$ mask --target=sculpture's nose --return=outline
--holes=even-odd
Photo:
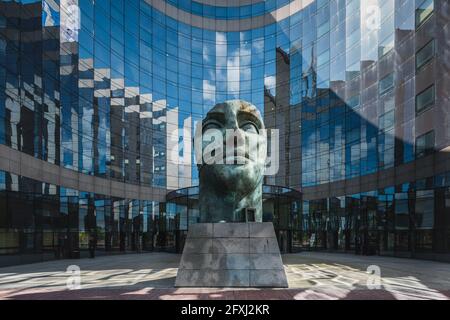
[[[232,115],[228,115],[227,128],[227,129],[231,129],[235,130],[239,129],[239,125],[237,115],[233,113]]]
[[[227,146],[232,146],[236,149],[244,147],[245,139],[245,132],[238,127],[234,127],[236,128],[227,128],[224,133],[224,138],[223,140],[224,146],[229,145]]]
[[[224,146],[231,142],[232,144],[237,134],[241,135],[243,133],[238,133],[239,129],[239,125],[237,119],[237,118],[234,114],[232,115],[227,115],[227,119],[224,132],[223,131],[224,136],[223,143],[224,141]]]

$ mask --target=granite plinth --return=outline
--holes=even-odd
[[[179,267],[175,284],[176,287],[287,287],[288,285],[277,241],[272,223],[267,222],[263,223],[252,222],[248,223],[201,223],[190,226]]]

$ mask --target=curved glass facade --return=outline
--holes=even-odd
[[[250,101],[262,112],[267,128],[279,129],[280,168],[277,174],[266,177],[265,183],[293,188],[303,193],[299,228],[302,247],[447,259],[450,252],[450,160],[449,99],[450,77],[449,8],[446,0],[314,0],[242,1],[243,5],[233,1],[141,0],[23,0],[0,2],[0,257],[5,263],[50,256],[59,246],[76,256],[86,248],[88,234],[97,234],[99,251],[165,248],[161,243],[175,243],[159,233],[168,224],[165,194],[171,190],[198,185],[198,175],[190,142],[196,124],[216,102],[237,98]]]

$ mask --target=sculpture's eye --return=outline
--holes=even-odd
[[[244,132],[250,133],[259,134],[259,132],[257,126],[252,122],[245,122],[240,126],[241,130],[246,131]]]
[[[208,122],[204,125],[202,131],[203,129],[203,133],[204,133],[208,130],[212,129],[216,129],[220,130],[221,128],[220,124],[219,124],[216,122],[210,121]]]

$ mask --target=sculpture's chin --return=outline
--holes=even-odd
[[[255,165],[255,163],[249,163],[242,165],[234,165],[220,164],[204,166],[201,173],[202,183],[222,192],[225,193],[229,191],[240,194],[247,194],[253,190],[261,183],[263,174],[263,166],[259,165]]]

